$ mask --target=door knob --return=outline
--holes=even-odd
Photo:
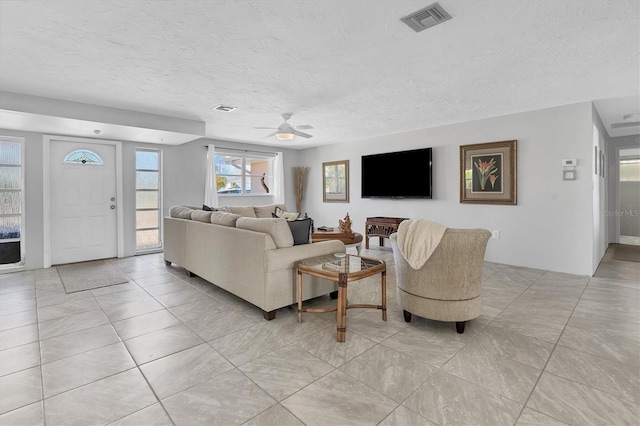
[[[115,205],[111,205],[110,207],[111,209],[115,209],[116,206]]]
[[[116,200],[115,197],[111,197],[110,200],[112,202],[114,202]]]

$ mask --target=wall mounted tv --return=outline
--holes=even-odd
[[[422,149],[385,153],[362,156],[361,198],[432,198],[432,148],[424,148]]]

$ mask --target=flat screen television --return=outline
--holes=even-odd
[[[413,150],[367,155],[362,156],[361,198],[432,198],[432,147]]]

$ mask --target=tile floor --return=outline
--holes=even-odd
[[[636,425],[640,423],[640,264],[614,261],[606,257],[594,278],[487,263],[484,272],[484,314],[468,324],[464,335],[455,334],[455,326],[416,318],[407,325],[395,300],[393,260],[389,249],[374,249],[364,252],[389,262],[388,321],[383,323],[379,311],[349,310],[346,343],[335,342],[335,320],[333,314],[307,314],[299,325],[293,306],[279,310],[275,321],[264,321],[260,310],[196,277],[188,278],[180,267],[164,267],[161,253],[109,261],[129,276],[129,283],[66,295],[55,268],[0,275],[0,425],[216,425],[435,425],[563,425]],[[350,302],[372,303],[381,296],[377,276],[354,284],[349,288]],[[336,303],[325,296],[310,302],[321,305]]]

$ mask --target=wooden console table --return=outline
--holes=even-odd
[[[365,248],[369,250],[369,239],[372,237],[379,237],[379,245],[384,247],[384,238],[388,238],[392,233],[397,232],[398,227],[401,222],[409,218],[381,217],[370,217],[366,219],[365,232]]]

